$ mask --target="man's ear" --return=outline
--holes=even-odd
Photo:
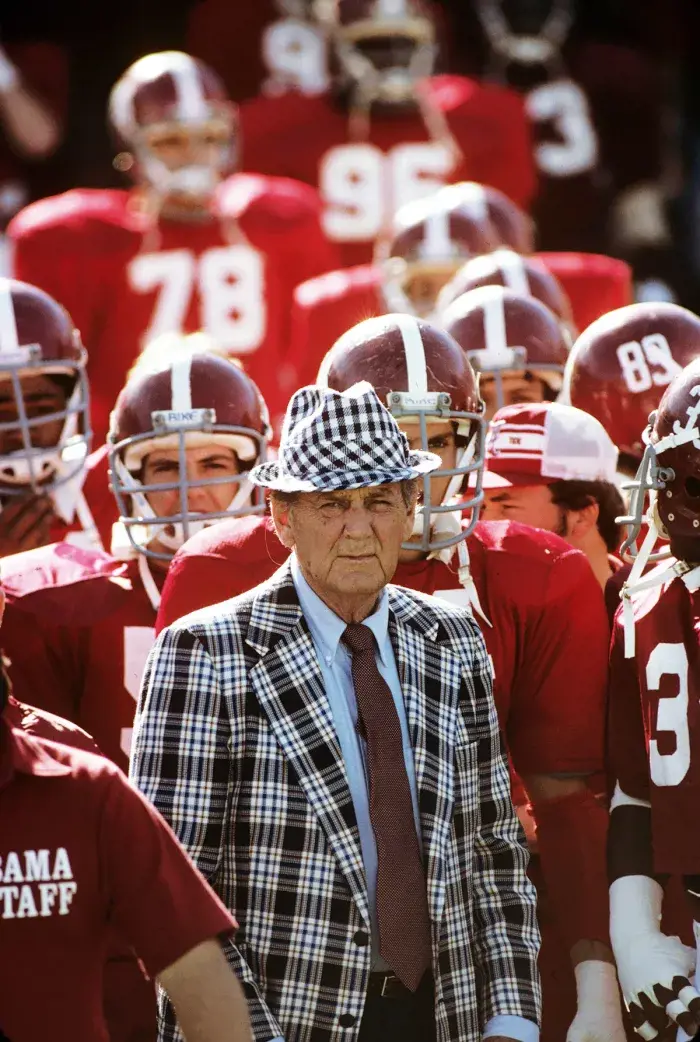
[[[599,503],[593,502],[580,510],[572,511],[568,511],[568,534],[572,540],[579,540],[585,537],[592,529],[596,527],[599,515]]]
[[[416,493],[411,504],[406,507],[406,516],[404,524],[403,537],[404,542],[409,541],[413,533],[415,518],[415,514],[418,501],[418,494]]]
[[[272,496],[270,498],[270,509],[274,527],[277,535],[280,541],[287,549],[293,550],[295,543],[290,522],[291,504]]]

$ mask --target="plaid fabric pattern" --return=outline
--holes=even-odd
[[[287,1042],[326,1042],[357,1037],[368,982],[370,950],[355,934],[371,928],[358,827],[315,650],[286,564],[269,581],[242,596],[185,617],[160,635],[148,662],[135,724],[132,778],[167,819],[197,865],[240,922],[240,931],[225,952],[246,990],[256,1042],[283,1036]],[[491,672],[480,631],[468,611],[401,588],[389,586],[390,635],[401,680],[414,754],[432,936],[438,1042],[478,1042],[487,1019],[501,1013],[539,1020],[538,945],[534,892],[527,878],[524,837],[510,799],[510,784],[491,693]],[[159,1036],[163,1042],[182,1038],[167,999],[161,994]]]
[[[277,461],[260,464],[251,470],[250,479],[255,484],[283,491],[303,491],[349,489],[402,481],[436,469],[442,463],[436,454],[410,450],[407,440],[391,414],[382,404],[369,383],[363,382],[344,392],[314,386],[303,387],[292,397],[285,417]]]

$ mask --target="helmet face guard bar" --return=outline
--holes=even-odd
[[[647,494],[656,494],[664,489],[667,483],[673,480],[675,475],[672,469],[659,466],[656,447],[650,440],[656,413],[651,413],[649,424],[642,436],[646,448],[634,480],[623,484],[622,488],[630,491],[630,502],[629,513],[615,519],[616,523],[627,526],[628,534],[619,551],[627,562],[634,562],[639,554],[638,539],[642,528],[645,523],[653,524],[658,533],[656,522],[645,509]],[[646,560],[650,563],[669,557],[669,549],[651,552]],[[650,506],[654,509],[653,500]]]
[[[479,355],[483,355],[484,351],[467,351],[467,356],[477,374],[493,378],[496,396],[496,411],[506,406],[503,377],[507,373],[523,374],[530,373],[536,376],[540,374],[557,374],[561,381],[560,387],[564,377],[564,366],[557,363],[535,362],[529,363],[527,359],[527,351],[523,348],[508,349],[512,352],[512,357],[501,366],[490,364],[480,365]],[[555,391],[561,389],[551,386],[547,379],[542,380]]]
[[[448,549],[465,540],[472,532],[478,520],[484,497],[482,486],[486,436],[486,422],[482,413],[451,410],[451,394],[444,392],[428,392],[418,395],[408,392],[390,392],[387,397],[387,407],[398,423],[402,419],[419,420],[422,451],[430,451],[427,426],[430,421],[447,421],[460,425],[469,425],[468,444],[461,451],[461,458],[455,468],[437,469],[422,476],[422,505],[418,510],[426,522],[433,516],[450,513],[460,516],[465,511],[471,509],[470,521],[458,533],[441,538],[431,539],[431,525],[424,523],[421,538],[403,543],[401,548],[428,553]],[[432,479],[450,478],[442,504],[431,505],[431,487]],[[476,474],[476,485],[467,498],[454,499],[470,474]]]
[[[28,491],[38,495],[46,494],[75,479],[84,469],[92,441],[90,418],[89,384],[85,370],[85,352],[78,359],[49,363],[43,360],[32,362],[32,354],[15,367],[4,363],[3,369],[11,384],[18,417],[14,420],[0,422],[0,434],[18,434],[22,447],[5,455],[0,455],[0,487],[3,496],[26,496]],[[23,375],[32,375],[34,371],[41,375],[55,375],[73,377],[76,382],[65,407],[52,413],[29,418],[21,381]],[[50,446],[41,447],[33,444],[32,436],[40,427],[61,421],[63,425],[58,441]]]
[[[146,544],[169,527],[182,534],[179,546],[202,528],[220,519],[251,514],[263,514],[266,508],[264,489],[249,483],[247,469],[235,475],[191,481],[187,480],[187,436],[195,430],[191,425],[174,426],[169,423],[167,437],[177,436],[179,476],[177,480],[168,482],[144,484],[125,465],[123,457],[127,449],[132,449],[145,442],[151,442],[165,435],[165,431],[152,431],[126,438],[109,447],[109,468],[111,489],[117,501],[120,515],[119,521],[123,525],[133,549],[154,559],[170,561],[174,553],[164,553],[149,548]],[[204,514],[191,511],[188,506],[188,495],[191,490],[220,485],[237,485],[236,494],[226,509]],[[222,436],[246,438],[252,441],[257,449],[254,462],[265,461],[267,442],[265,436],[250,428],[214,424],[207,428],[197,427],[195,432],[211,434],[213,441]],[[148,502],[148,495],[173,490],[179,491],[179,512],[166,516],[156,516]]]

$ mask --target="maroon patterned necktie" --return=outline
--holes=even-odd
[[[425,878],[416,828],[408,776],[406,771],[399,718],[390,688],[381,675],[376,663],[374,635],[366,625],[349,623],[342,638],[352,653],[352,674],[361,732],[366,741],[370,818],[376,841],[378,860],[376,903],[381,955],[406,987],[415,992],[431,962],[431,936]]]

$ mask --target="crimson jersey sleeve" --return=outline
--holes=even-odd
[[[595,320],[608,312],[632,303],[633,295],[632,270],[626,262],[600,254],[569,252],[540,252],[538,256],[563,287],[571,303],[575,325],[580,332]]]
[[[269,578],[286,559],[290,552],[278,540],[269,518],[252,516],[222,522],[195,535],[177,552],[170,566],[162,595],[156,626],[157,633],[190,612],[242,594]]]
[[[111,920],[123,936],[128,939],[151,976],[157,975],[203,941],[216,936],[227,937],[238,925],[198,872],[161,816],[128,782],[118,769],[103,762],[102,768],[108,776],[105,787],[99,840],[106,877],[105,886],[111,909]]]
[[[381,299],[381,275],[379,269],[371,265],[363,265],[348,269],[333,271],[302,283],[295,290],[291,321],[291,340],[289,363],[298,387],[314,383],[323,357],[343,333],[357,323],[386,311],[386,306]]]
[[[519,774],[587,774],[602,771],[603,759],[605,698],[609,631],[603,595],[586,558],[579,551],[569,550],[553,560],[542,594],[541,604],[530,604],[523,638],[528,668],[518,670],[512,690],[507,731],[509,745],[515,768]]]
[[[649,773],[642,702],[635,658],[624,658],[624,631],[622,621],[622,608],[616,613],[610,650],[608,701],[607,755],[612,782],[618,784],[625,794],[636,799],[649,801],[650,795]]]

